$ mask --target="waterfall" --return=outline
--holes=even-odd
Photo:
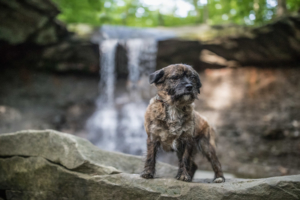
[[[139,63],[140,59],[139,59],[141,51],[142,46],[143,44],[143,40],[141,39],[131,39],[127,41],[126,44],[128,51],[128,57],[129,59],[128,64],[129,78],[128,78],[132,83],[136,84],[139,79],[140,74]]]
[[[117,40],[106,40],[99,44],[99,48],[101,57],[100,65],[101,63],[100,76],[100,82],[99,86],[101,95],[99,101],[96,103],[104,104],[108,104],[106,105],[112,106],[114,101],[115,77],[115,57],[116,49],[118,42]],[[97,105],[100,106],[102,105]]]
[[[100,43],[99,46],[100,54],[101,58],[100,62],[101,66],[100,73],[100,84],[99,82],[100,95],[96,102],[97,109],[93,116],[88,120],[89,140],[90,138],[91,142],[98,146],[105,146],[107,150],[114,150],[116,145],[113,140],[116,136],[117,118],[117,112],[114,106],[114,100],[115,78],[115,56],[116,48],[118,43],[117,40],[107,40]],[[100,133],[106,133],[104,134],[98,134]]]
[[[146,134],[143,126],[144,120],[144,115],[149,99],[144,99],[141,94],[146,91],[145,87],[149,87],[148,83],[144,84],[143,79],[147,78],[148,74],[154,71],[156,66],[157,41],[153,39],[139,39],[115,40],[109,39],[103,41],[99,44],[101,61],[100,80],[99,86],[100,88],[100,94],[96,103],[97,109],[93,116],[88,120],[87,127],[89,131],[89,138],[94,144],[103,149],[117,151],[139,155],[146,150]],[[127,91],[122,94],[122,99],[124,99],[121,105],[116,105],[115,88],[115,80],[116,76],[115,63],[116,45],[124,45],[127,50],[128,66]]]

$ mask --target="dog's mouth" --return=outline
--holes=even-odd
[[[180,96],[193,96],[194,95],[193,91],[185,91],[185,92],[179,95]]]
[[[191,96],[190,94],[185,94],[184,96],[183,94],[183,99],[186,101],[190,100]]]
[[[183,100],[187,101],[193,99],[194,97],[194,93],[192,92],[186,91],[188,92],[186,92],[179,94],[173,96],[173,100],[175,101],[179,100]]]

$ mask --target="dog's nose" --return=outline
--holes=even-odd
[[[193,86],[191,85],[193,84],[186,84],[186,89],[189,91],[191,91]]]

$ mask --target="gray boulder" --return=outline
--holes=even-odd
[[[240,35],[233,37],[228,37],[218,38],[205,43],[201,46],[212,54],[210,55],[204,51],[201,54],[200,58],[203,63],[202,64],[206,67],[225,67],[252,66],[276,66],[280,67],[293,64],[298,67],[300,55],[300,38],[299,34],[300,26],[300,15],[293,16],[288,16],[278,19],[271,23],[247,31],[243,31]],[[221,62],[217,60],[226,60]],[[211,56],[211,59],[206,59],[210,57]]]
[[[0,39],[10,44],[15,45],[23,43],[29,40],[33,43],[40,45],[45,45],[52,44],[58,42],[59,38],[67,33],[65,27],[55,20],[56,15],[60,12],[54,3],[49,0],[10,0],[8,1],[0,1],[0,6],[1,10],[0,15]]]
[[[162,178],[156,178],[152,180],[141,179],[138,174],[142,171],[143,165],[143,160],[141,157],[111,152],[103,151],[94,146],[86,140],[67,134],[49,130],[44,131],[23,131],[15,133],[5,134],[0,135],[0,199],[105,199],[224,199],[247,199],[251,200],[260,199],[300,199],[300,175],[247,180],[245,179],[233,179],[221,184],[210,183],[212,180],[197,179],[190,183],[175,180],[174,178],[167,178],[176,175],[176,167],[161,163],[157,163],[157,176]]]
[[[0,156],[11,157],[15,156],[26,157],[40,157],[52,163],[62,166],[67,169],[72,171],[92,175],[90,174],[105,175],[122,173],[131,173],[129,174],[140,173],[143,169],[144,162],[142,157],[119,153],[106,151],[101,150],[86,140],[72,135],[51,130],[39,131],[30,130],[28,131],[22,131],[14,133],[0,135]],[[162,163],[158,163],[157,166],[158,176],[174,176],[177,170],[176,167]]]

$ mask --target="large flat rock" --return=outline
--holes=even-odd
[[[14,133],[4,134],[0,135],[0,156],[10,157],[14,156],[33,157],[41,157],[51,162],[64,167],[69,170],[87,174],[92,174],[103,175],[121,173],[121,172],[134,174],[135,173],[139,173],[143,170],[144,160],[142,157],[120,153],[104,151],[91,144],[89,141],[72,135],[51,130],[40,131],[30,130],[28,131],[22,131]],[[157,176],[171,177],[175,175],[177,171],[177,168],[170,165],[158,162],[157,165]]]
[[[274,200],[279,199],[300,199],[300,175],[277,177],[262,179],[233,179],[221,184],[210,183],[210,180],[196,179],[192,183],[188,183],[165,177],[172,176],[176,173],[176,168],[166,164],[158,163],[157,171],[159,176],[165,178],[156,178],[152,180],[141,179],[138,174],[142,171],[143,159],[140,157],[103,151],[95,147],[86,140],[67,134],[48,130],[44,131],[23,131],[15,133],[0,135],[0,198],[9,199],[130,199],[233,199],[270,199]]]

